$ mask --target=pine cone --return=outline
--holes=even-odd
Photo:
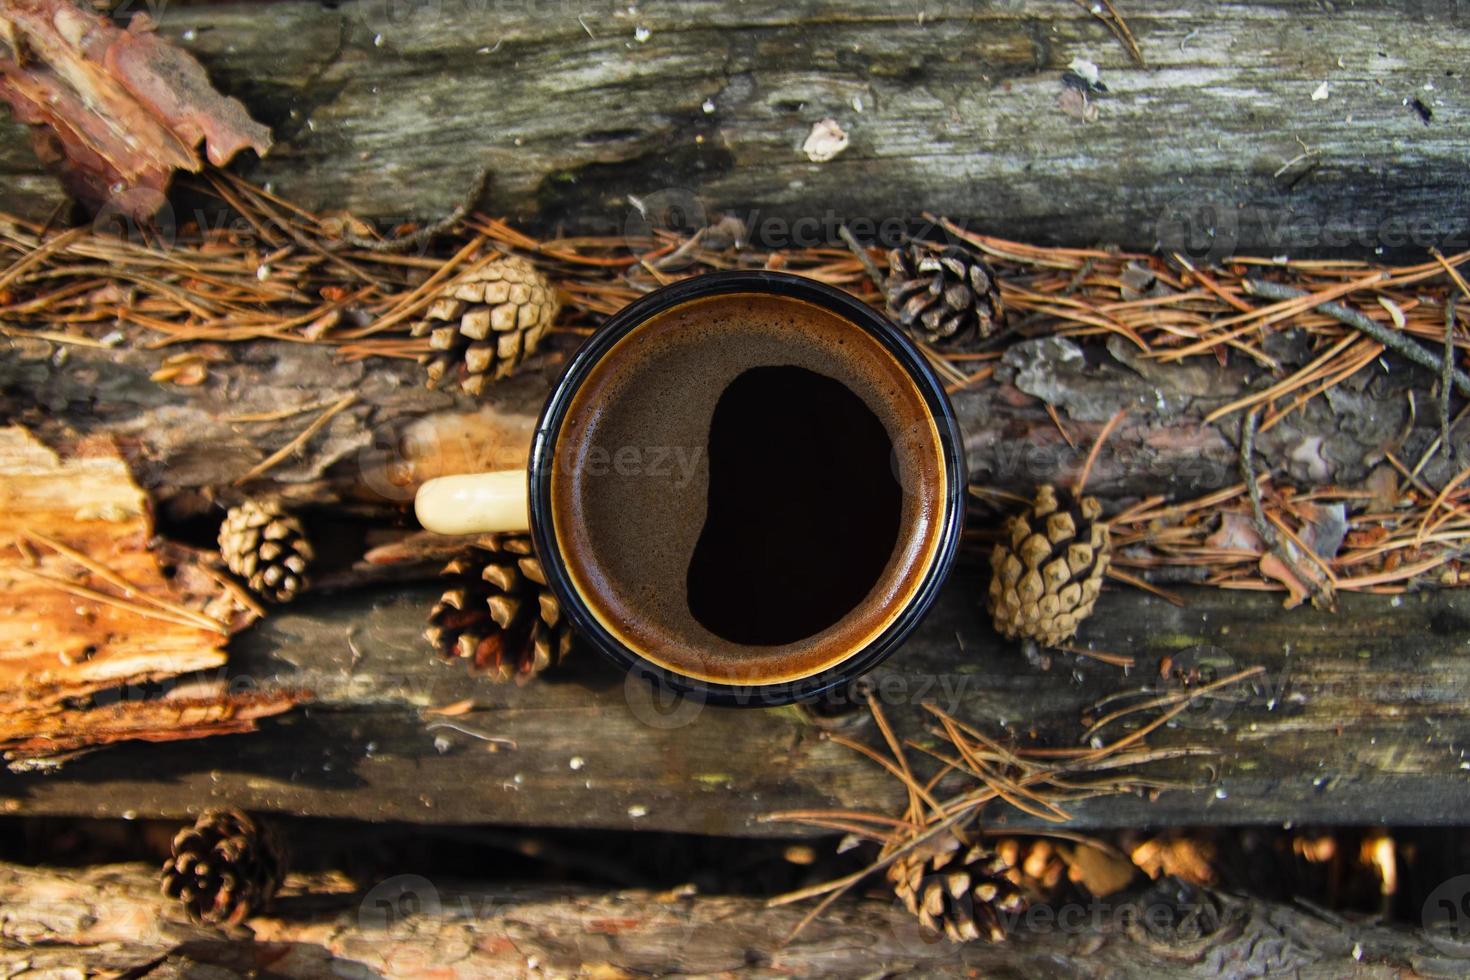
[[[1024,910],[1025,902],[1018,888],[1008,877],[1013,869],[1004,858],[980,845],[966,846],[951,834],[937,842],[908,853],[889,866],[887,876],[897,895],[926,930],[943,934],[954,943],[983,938],[996,943],[1007,935],[1003,915],[1014,915]]]
[[[206,810],[191,827],[182,828],[172,841],[172,857],[161,867],[161,893],[182,902],[191,920],[202,923],[235,925],[268,906],[284,876],[284,860],[275,842],[249,817],[238,810]]]
[[[1107,526],[1100,522],[1101,504],[1093,497],[1074,498],[1070,492],[1042,485],[1030,510],[1007,521],[1005,539],[996,545],[991,558],[993,570],[987,604],[997,629],[1009,638],[1029,638],[1051,647],[1071,639],[1081,622],[1092,612],[1109,562],[1110,546]]]
[[[910,332],[930,343],[961,340],[976,333],[981,338],[988,337],[1004,324],[1005,316],[998,285],[991,267],[978,255],[955,246],[940,248],[921,241],[890,251],[885,291],[889,312]]]
[[[247,500],[229,511],[220,529],[218,540],[221,555],[230,571],[246,581],[251,590],[275,602],[288,602],[306,586],[305,573],[315,554],[299,519],[289,514],[277,500]]]
[[[447,564],[441,573],[453,581],[431,611],[425,638],[445,656],[467,659],[473,670],[485,672],[497,683],[513,680],[522,685],[554,662],[560,663],[571,647],[573,634],[552,593],[527,535],[498,535],[488,547],[479,547]]]
[[[411,325],[414,337],[429,336],[432,353],[424,358],[431,388],[455,377],[466,394],[479,395],[487,381],[508,377],[535,350],[557,314],[559,305],[554,288],[530,262],[515,255],[496,259],[447,283],[425,312],[425,318]]]

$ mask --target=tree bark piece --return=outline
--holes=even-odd
[[[0,921],[7,936],[25,945],[0,951],[6,974],[59,971],[158,978],[181,976],[255,977],[264,967],[275,974],[326,980],[346,975],[478,977],[535,974],[613,978],[678,974],[749,976],[991,975],[1104,977],[1117,975],[1228,978],[1286,974],[1309,980],[1461,975],[1466,965],[1457,945],[1402,926],[1362,923],[1248,898],[1196,891],[1185,901],[1210,908],[1213,929],[1194,939],[1176,935],[1167,926],[1181,905],[1163,886],[1126,898],[1036,910],[1002,944],[930,942],[898,902],[843,900],[786,942],[804,911],[800,907],[766,908],[758,898],[713,896],[675,897],[639,891],[606,893],[451,883],[405,874],[357,892],[337,878],[292,875],[272,914],[250,919],[255,941],[228,938],[184,923],[179,910],[158,893],[153,869],[133,864],[58,870],[0,864]]]
[[[235,640],[232,689],[310,688],[318,700],[247,737],[178,746],[119,746],[103,756],[75,761],[61,778],[12,780],[1,804],[8,812],[181,817],[189,807],[224,804],[301,814],[383,820],[668,830],[725,835],[809,834],[797,825],[762,821],[771,811],[829,807],[895,810],[904,797],[893,777],[824,737],[828,724],[877,745],[877,734],[861,712],[819,722],[799,708],[741,709],[655,699],[646,684],[585,653],[525,688],[490,684],[438,659],[421,636],[436,589],[427,587],[299,601]],[[1446,591],[1403,598],[1344,595],[1338,615],[1303,609],[1284,616],[1274,596],[1191,589],[1183,609],[1134,591],[1105,591],[1076,643],[1137,658],[1133,671],[1062,656],[1043,673],[985,623],[979,570],[962,566],[912,640],[873,675],[877,695],[900,736],[926,740],[927,700],[995,736],[1062,746],[1079,745],[1082,715],[1100,698],[1160,683],[1160,666],[1221,676],[1259,664],[1267,673],[1149,737],[1157,747],[1205,746],[1219,755],[1158,765],[1151,774],[1200,788],[1090,800],[1073,806],[1074,827],[1264,823],[1449,823],[1470,808],[1470,784],[1462,778],[1460,748],[1470,740],[1470,666],[1462,652],[1470,617],[1470,595]],[[1034,819],[1002,806],[987,811],[986,820],[1009,826],[1037,826]],[[467,701],[471,710],[442,716],[431,710]],[[1130,726],[1114,724],[1101,737],[1122,737]],[[515,740],[514,750],[486,738]]]
[[[538,4],[494,5],[492,16],[468,16],[457,5],[355,3],[172,4],[158,16],[159,30],[203,61],[215,84],[273,127],[277,147],[255,173],[287,198],[314,209],[343,208],[390,223],[446,215],[470,192],[483,166],[495,173],[487,210],[554,225],[616,233],[645,224],[634,197],[655,220],[673,210],[733,210],[773,244],[835,242],[838,222],[943,213],[999,235],[1040,242],[1168,245],[1201,254],[1400,249],[1420,255],[1429,243],[1454,252],[1465,233],[1466,190],[1458,178],[1470,123],[1448,108],[1467,96],[1465,76],[1443,70],[1456,60],[1466,12],[1452,0],[1355,4],[1350,10],[1299,4],[1193,2],[1125,10],[1147,64],[1137,67],[1103,23],[1080,4],[1027,0],[984,6],[941,0],[920,16],[880,0],[831,7],[813,0],[727,5],[716,0],[574,11]],[[14,129],[0,143],[0,209],[45,214],[55,199],[34,197],[37,163],[13,149]],[[815,124],[830,116],[849,134],[849,147],[827,163],[813,163],[800,148]],[[1066,110],[1078,92],[1062,76],[1078,58],[1097,64],[1106,91],[1086,94],[1087,122]]]
[[[249,619],[212,578],[188,564],[171,567],[171,577],[151,549],[152,525],[148,502],[110,438],[83,438],[64,459],[22,429],[14,426],[0,429],[0,592],[6,599],[0,610],[0,748],[12,766],[31,764],[88,747],[129,738],[163,740],[251,730],[254,719],[288,709],[299,696],[270,694],[239,698],[226,691],[200,691],[166,705],[126,697],[102,707],[73,708],[65,703],[100,691],[161,682],[187,673],[223,668],[227,635]]]
[[[135,16],[125,31],[106,17],[65,0],[14,0],[0,11],[0,98],[8,101],[17,119],[33,125],[33,143],[39,155],[59,170],[65,187],[94,209],[106,205],[134,220],[149,220],[166,202],[163,192],[176,170],[199,172],[207,161],[221,166],[246,147],[263,155],[270,147],[270,131],[252,120],[238,101],[222,97],[212,88],[198,61],[155,34],[148,15]]]

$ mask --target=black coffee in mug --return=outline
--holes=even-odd
[[[903,497],[891,464],[893,443],[880,419],[862,399],[838,380],[799,366],[750,367],[728,384],[715,404],[705,455],[708,462],[707,510],[686,576],[686,593],[692,616],[714,634],[737,643],[763,645],[789,644],[829,628],[855,607],[877,581],[898,540]]]
[[[550,494],[556,538],[572,583],[597,618],[640,655],[680,674],[718,683],[767,683],[804,676],[838,663],[882,629],[925,570],[943,529],[932,502],[943,481],[942,454],[922,395],[888,350],[831,311],[787,297],[749,294],[704,299],[677,306],[640,324],[602,357],[574,395],[561,426]]]
[[[528,471],[451,476],[428,481],[419,491],[415,508],[426,529],[453,534],[529,530],[559,613],[571,619],[580,639],[632,673],[688,694],[737,705],[778,704],[816,695],[872,669],[909,634],[932,602],[954,557],[962,526],[966,474],[959,432],[941,385],[911,342],[879,313],[849,294],[803,277],[764,271],[713,273],[662,287],[616,314],[571,357],[538,422]]]

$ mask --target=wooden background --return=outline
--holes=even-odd
[[[1139,68],[1099,20],[1069,0],[859,0],[836,7],[813,1],[656,0],[630,7],[620,0],[361,0],[335,5],[299,0],[233,4],[129,1],[125,9],[151,11],[163,32],[200,58],[218,85],[272,127],[279,145],[253,174],[299,204],[394,220],[445,214],[468,193],[483,166],[494,172],[488,209],[537,224],[616,233],[637,215],[632,202],[734,211],[779,245],[829,239],[836,220],[912,218],[927,210],[970,222],[980,230],[1043,243],[1191,246],[1199,251],[1330,252],[1464,247],[1470,196],[1462,175],[1470,122],[1462,108],[1467,82],[1461,63],[1470,10],[1462,0],[1378,2],[1159,0],[1122,7],[1147,63]],[[42,215],[60,198],[52,182],[40,175],[17,126],[0,134],[0,208]],[[1096,121],[1085,122],[1059,108],[1063,71],[1078,58],[1096,63],[1107,93],[1093,95]],[[849,148],[829,164],[813,164],[799,150],[813,124],[831,116],[851,135]]]
[[[694,219],[728,208],[764,237],[832,234],[826,221],[950,214],[990,233],[1047,241],[1285,252],[1450,249],[1467,218],[1464,3],[1147,3],[1126,10],[1148,65],[1138,67],[1098,18],[1063,0],[971,4],[661,3],[463,2],[281,3],[168,5],[152,10],[161,31],[200,57],[218,84],[274,128],[278,144],[252,175],[300,204],[390,221],[449,212],[488,165],[494,177],[485,206],[536,227],[618,232],[643,208],[694,207]],[[798,805],[885,805],[898,798],[886,777],[822,738],[822,725],[794,710],[657,712],[600,663],[575,663],[566,676],[525,690],[491,688],[433,660],[417,636],[430,587],[317,595],[234,641],[230,669],[241,685],[310,687],[319,700],[256,735],[172,746],[126,746],[74,764],[61,779],[6,776],[0,786],[8,812],[179,815],[212,799],[301,813],[433,821],[519,822],[749,834],[793,831],[759,822],[761,813]],[[992,728],[1071,745],[1084,707],[1105,694],[1154,683],[1161,658],[1184,655],[1267,672],[1238,704],[1214,705],[1158,740],[1218,748],[1214,763],[1176,764],[1167,775],[1208,787],[1080,806],[1083,825],[1304,821],[1433,823],[1457,820],[1470,800],[1464,749],[1470,745],[1470,604],[1462,593],[1346,598],[1338,614],[1281,609],[1277,597],[1189,590],[1183,610],[1129,589],[1110,589],[1080,641],[1138,658],[1132,674],[1089,662],[1039,671],[984,623],[977,565],[961,569],[922,631],[884,670],[896,724],[916,734],[922,700],[936,700]],[[71,432],[114,432],[160,512],[188,514],[300,429],[296,421],[245,430],[226,421],[233,413],[359,393],[305,456],[272,470],[269,484],[311,507],[401,507],[405,489],[384,484],[381,451],[417,425],[438,434],[435,460],[418,459],[416,476],[517,464],[554,365],[494,389],[485,408],[419,387],[412,364],[337,364],[328,353],[287,344],[248,344],[202,389],[169,389],[147,380],[166,352],[76,350],[62,363],[46,343],[1,339],[0,410],[56,442]],[[1116,352],[1102,364],[1064,370],[1052,351],[1022,344],[1006,360],[1012,387],[988,385],[957,395],[975,478],[1014,491],[1074,474],[1083,454],[1063,447],[1044,407],[1052,404],[1084,444],[1118,406],[1133,410],[1099,464],[1092,487],[1110,502],[1164,487],[1182,497],[1236,482],[1233,429],[1201,426],[1202,416],[1255,383],[1242,372],[1196,368],[1150,373]],[[1392,432],[1429,439],[1434,420],[1408,413],[1401,389],[1430,383],[1411,371],[1366,392],[1350,425],[1315,402],[1260,445],[1295,478],[1354,483]],[[58,195],[12,125],[0,140],[0,208],[43,214]],[[1092,92],[1093,121],[1062,111],[1063,74],[1075,58],[1095,62],[1107,92]],[[812,124],[830,115],[849,131],[852,145],[830,163],[811,163],[799,149]],[[468,697],[477,710],[453,720],[424,712]],[[515,739],[517,748],[492,754],[473,732]],[[1315,439],[1327,448],[1306,463],[1296,450]]]

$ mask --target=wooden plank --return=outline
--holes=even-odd
[[[161,31],[199,57],[222,90],[243,100],[279,141],[255,175],[298,203],[390,220],[444,215],[467,194],[483,166],[495,173],[488,209],[565,227],[620,233],[636,215],[635,197],[657,212],[671,205],[738,212],[765,240],[805,245],[832,239],[837,220],[909,218],[928,210],[974,221],[987,231],[1039,241],[1173,246],[1214,253],[1237,246],[1266,253],[1463,247],[1470,190],[1459,177],[1470,120],[1456,111],[1470,84],[1457,70],[1465,8],[1454,0],[1326,5],[1300,0],[1182,0],[1124,8],[1148,66],[1136,67],[1099,19],[1065,0],[1019,0],[983,5],[944,0],[918,8],[866,0],[834,8],[816,0],[727,4],[712,0],[627,5],[343,3],[288,0],[266,4],[177,4],[152,8]],[[37,167],[14,126],[0,133],[0,208],[36,212]],[[1063,73],[1075,58],[1095,62],[1108,91],[1089,95],[1094,122],[1063,110]],[[813,125],[830,116],[850,134],[849,147],[829,163],[813,163],[800,150]]]
[[[259,734],[186,746],[124,746],[75,762],[57,778],[11,777],[2,780],[5,812],[175,816],[222,803],[301,814],[385,820],[652,829],[743,835],[794,834],[798,828],[761,822],[763,813],[797,807],[895,807],[900,798],[893,780],[824,737],[824,729],[797,709],[721,709],[682,702],[659,705],[643,685],[584,655],[563,674],[523,688],[491,686],[435,659],[419,636],[432,592],[417,588],[317,599],[283,610],[238,640],[231,658],[234,688],[301,686],[317,691],[316,704],[262,725]],[[994,634],[983,618],[977,570],[961,567],[917,635],[873,677],[888,714],[903,734],[921,737],[922,701],[933,701],[997,735],[1076,745],[1085,706],[1117,691],[1155,683],[1163,657],[1227,671],[1258,665],[1267,671],[1239,700],[1214,702],[1151,739],[1159,745],[1204,745],[1220,755],[1162,765],[1156,775],[1199,783],[1200,789],[1091,800],[1074,807],[1077,827],[1295,822],[1441,824],[1461,820],[1470,800],[1465,771],[1470,735],[1470,594],[1443,592],[1402,598],[1343,595],[1340,614],[1281,610],[1277,597],[1195,590],[1182,610],[1132,590],[1107,592],[1081,638],[1098,649],[1137,656],[1134,672],[1086,662],[1040,671]],[[451,718],[425,712],[468,698],[476,710]],[[1035,823],[1014,811],[994,810],[988,820],[1018,826]],[[843,730],[873,742],[877,735],[859,714]],[[483,736],[514,739],[517,748],[494,751]]]
[[[758,898],[713,896],[675,898],[638,891],[603,893],[434,881],[407,874],[357,890],[338,878],[292,876],[274,914],[250,919],[255,938],[227,937],[182,923],[176,906],[158,894],[154,869],[136,864],[48,870],[0,864],[0,905],[7,935],[23,940],[0,950],[0,965],[7,973],[86,975],[255,977],[266,963],[274,975],[323,979],[350,975],[417,976],[662,976],[666,975],[837,976],[1151,976],[1229,978],[1288,975],[1308,980],[1462,975],[1464,944],[1409,928],[1316,914],[1307,908],[1191,890],[1173,898],[1167,885],[1133,896],[1036,909],[1004,943],[952,944],[923,937],[914,920],[897,902],[842,900],[792,940],[784,941],[805,910],[798,906],[767,910]],[[1188,912],[1199,933],[1172,926]]]
[[[0,416],[23,420],[45,438],[74,431],[118,435],[138,479],[165,516],[207,508],[243,474],[296,437],[322,408],[350,393],[358,398],[303,449],[251,483],[251,493],[282,492],[304,504],[337,505],[346,500],[405,505],[418,482],[439,474],[520,466],[525,457],[532,428],[563,357],[577,337],[556,335],[550,350],[538,353],[521,374],[490,387],[483,401],[425,389],[418,364],[384,358],[344,364],[331,348],[273,341],[230,345],[229,360],[211,365],[209,381],[197,388],[157,384],[150,379],[173,348],[153,349],[142,340],[110,350],[65,347],[32,337],[0,338]],[[1209,412],[1269,382],[1270,373],[1241,362],[1160,367],[1137,356],[1125,342],[1077,344],[1064,338],[1046,337],[1012,342],[993,379],[950,395],[963,428],[972,479],[979,484],[1028,496],[1039,482],[1072,483],[1103,424],[1120,408],[1128,412],[1093,468],[1088,490],[1111,504],[1163,492],[1180,501],[1239,482],[1235,416],[1205,424]],[[1257,439],[1257,448],[1282,479],[1300,486],[1359,484],[1392,444],[1402,458],[1416,460],[1439,435],[1436,413],[1411,408],[1435,383],[1432,371],[1398,364],[1391,373],[1365,376],[1348,398],[1314,398]],[[1453,476],[1452,462],[1436,454],[1422,475],[1436,486]],[[239,422],[238,416],[279,411],[294,406],[319,407],[265,422]],[[1071,445],[1046,410],[1050,404],[1065,421]]]

